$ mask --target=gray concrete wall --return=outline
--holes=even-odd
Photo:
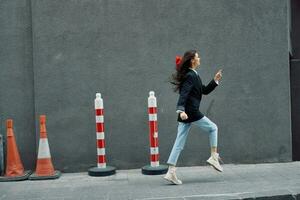
[[[0,134],[6,135],[6,119],[11,118],[14,120],[14,127],[15,135],[21,157],[21,158],[26,169],[33,169],[35,165],[36,153],[35,133],[34,122],[34,106],[33,83],[32,52],[32,42],[31,13],[30,0],[1,0],[0,5],[0,67],[1,71],[0,76]]]
[[[200,110],[219,126],[219,146],[220,152],[226,163],[249,163],[287,161],[291,160],[291,130],[290,107],[287,14],[287,1],[277,0],[252,0],[248,1],[232,0],[194,0],[182,1],[178,0],[154,1],[88,0],[84,1],[74,0],[32,0],[33,60],[35,116],[46,114],[51,154],[56,168],[69,172],[74,171],[85,171],[96,163],[94,108],[93,102],[96,92],[101,92],[104,99],[105,113],[106,152],[108,164],[121,168],[139,168],[149,163],[149,153],[147,105],[148,91],[155,90],[158,101],[159,132],[161,163],[166,162],[176,136],[177,126],[175,108],[178,95],[172,92],[168,79],[174,71],[175,56],[189,49],[198,49],[201,57],[201,66],[198,71],[206,84],[220,68],[224,68],[223,79],[218,87],[211,95],[204,97]],[[203,165],[209,154],[208,136],[198,128],[192,128],[184,151],[181,156],[178,164],[182,166]]]

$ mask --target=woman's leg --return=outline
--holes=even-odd
[[[185,123],[179,122],[178,126],[178,130],[176,139],[171,152],[169,158],[167,162],[169,165],[176,166],[177,161],[180,154],[184,147],[187,137],[189,131],[191,127],[191,124],[189,123]]]
[[[219,171],[223,171],[223,169],[219,163],[219,155],[217,152],[218,133],[218,126],[205,116],[204,117],[197,121],[193,122],[195,125],[199,127],[203,130],[209,133],[209,138],[211,150],[211,157],[206,161],[210,164],[217,170]]]
[[[193,122],[195,125],[199,127],[203,130],[209,133],[209,138],[211,150],[212,154],[214,151],[216,154],[217,150],[218,134],[218,128],[216,124],[214,123],[209,119],[205,116],[204,117],[197,121]]]
[[[183,123],[179,122],[178,127],[178,131],[176,139],[171,152],[167,163],[169,164],[169,168],[167,174],[163,177],[167,180],[173,183],[174,184],[178,185],[182,184],[182,181],[177,178],[176,173],[176,168],[175,166],[177,162],[179,156],[184,147],[188,133],[190,129],[191,125],[190,123]]]

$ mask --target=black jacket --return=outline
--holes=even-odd
[[[204,116],[199,110],[200,103],[202,98],[202,94],[206,95],[213,91],[218,84],[213,80],[206,86],[202,84],[201,77],[192,70],[190,70],[187,74],[185,79],[182,83],[179,89],[179,94],[180,94],[177,105],[177,110],[185,111],[188,116],[188,120],[183,120],[180,118],[180,114],[178,114],[178,121],[181,122],[188,123],[199,120],[200,119]]]

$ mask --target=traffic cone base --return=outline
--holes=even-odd
[[[55,173],[54,168],[52,163],[51,158],[39,158],[37,161],[37,168],[35,172],[38,176],[53,176]]]
[[[61,176],[61,172],[57,170],[55,170],[53,175],[43,176],[42,174],[42,176],[35,173],[34,173],[31,175],[30,175],[28,179],[31,180],[43,180],[52,179],[56,179],[60,177]]]
[[[105,168],[101,168],[95,167],[91,168],[88,170],[88,174],[91,176],[107,176],[112,175],[116,173],[116,168],[111,166],[106,166]]]
[[[5,182],[14,181],[18,181],[27,180],[30,175],[32,172],[33,171],[28,170],[23,172],[25,173],[24,174],[20,176],[4,176],[0,177],[0,182]]]
[[[166,165],[160,165],[156,167],[152,167],[151,165],[147,165],[143,167],[142,168],[142,174],[147,175],[157,175],[166,174],[168,170],[168,166]]]

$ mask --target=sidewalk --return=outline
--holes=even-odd
[[[78,200],[125,200],[129,199],[136,200],[195,200],[202,199],[206,200],[219,199],[300,199],[300,162],[293,162],[289,163],[262,164],[240,165],[224,165],[224,173],[215,172],[210,166],[192,167],[182,167],[177,170],[179,178],[183,181],[183,185],[176,186],[170,184],[162,179],[162,175],[154,176],[141,175],[140,169],[130,170],[118,170],[116,175],[105,177],[91,177],[84,173],[69,173],[63,174],[61,178],[55,180],[11,182],[0,183],[0,200]]]

